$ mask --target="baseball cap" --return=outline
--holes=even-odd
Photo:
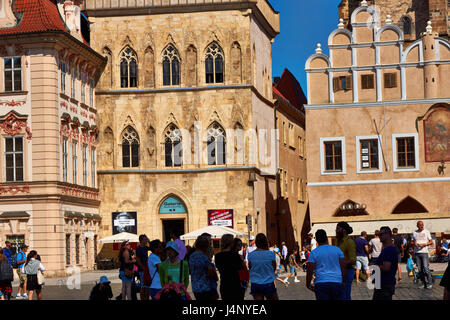
[[[29,246],[24,244],[20,246],[20,250],[21,249],[29,248]]]
[[[255,239],[255,237],[254,236],[250,236],[250,241],[256,240]]]

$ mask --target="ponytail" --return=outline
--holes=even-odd
[[[28,265],[28,264],[32,258],[35,258],[33,257],[37,256],[37,251],[33,250],[32,251],[31,250],[29,254],[28,254],[26,262],[24,266]]]

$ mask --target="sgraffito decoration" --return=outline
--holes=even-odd
[[[450,161],[450,108],[439,107],[432,111],[429,115],[423,122],[424,128],[425,150],[425,162],[433,162]]]

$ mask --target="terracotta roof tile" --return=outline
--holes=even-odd
[[[14,5],[13,12],[22,15],[18,20],[18,24],[11,28],[0,28],[0,35],[6,35],[28,33],[51,31],[61,31],[68,32],[68,31],[63,21],[55,4],[48,0],[15,0]]]

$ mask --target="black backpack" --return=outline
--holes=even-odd
[[[0,266],[0,281],[8,282],[12,282],[14,280],[14,276],[12,267],[7,263],[1,263]]]

